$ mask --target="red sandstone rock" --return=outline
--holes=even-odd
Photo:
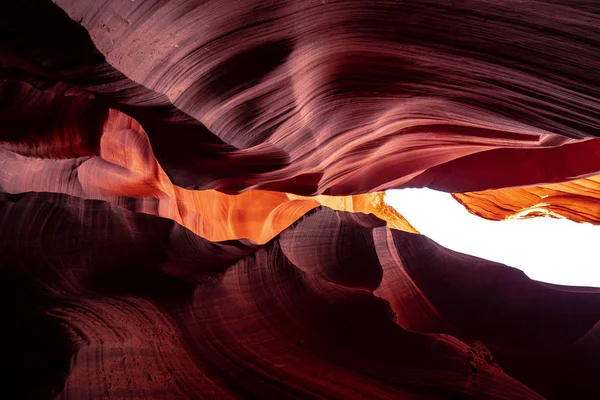
[[[518,270],[446,250],[420,235],[388,229],[378,218],[321,209],[312,212],[261,248],[232,242],[213,245],[170,220],[127,211],[107,203],[54,194],[32,194],[6,197],[0,217],[16,229],[1,239],[3,265],[11,265],[13,291],[26,293],[18,319],[34,320],[36,307],[43,306],[52,317],[49,341],[63,343],[64,352],[42,360],[48,367],[29,377],[33,387],[50,372],[57,379],[66,373],[65,398],[128,398],[237,397],[251,394],[263,397],[349,397],[466,398],[531,399],[562,396],[573,393],[589,396],[599,394],[592,375],[600,363],[593,331],[600,316],[599,290],[567,289],[533,282]],[[32,237],[37,237],[37,248],[25,257],[20,248]],[[24,331],[35,327],[26,325],[17,332],[17,345],[28,346]],[[20,372],[33,374],[26,364]],[[63,371],[49,368],[62,364]]]
[[[93,152],[83,147],[76,128],[63,128],[70,122],[79,123],[78,119],[70,120],[60,114],[53,114],[52,125],[48,126],[49,138],[45,143],[22,139],[16,143],[5,142],[0,145],[0,185],[6,193],[18,194],[32,191],[62,193],[89,199],[105,200],[131,210],[152,214],[172,219],[201,236],[214,241],[247,238],[259,243],[267,242],[308,211],[323,204],[335,209],[375,214],[385,220],[394,228],[416,232],[405,219],[383,201],[383,193],[376,193],[342,197],[305,197],[277,192],[250,191],[235,195],[229,195],[213,190],[192,191],[173,184],[156,160],[145,132],[139,123],[121,112],[110,109],[101,128],[97,133],[99,143],[94,144]],[[48,106],[48,113],[55,110],[65,98],[58,93],[43,93],[26,84],[6,83],[2,89],[22,94],[23,98],[30,97]],[[85,113],[95,105],[91,100],[81,98],[79,103],[67,101],[71,115],[77,115],[78,107]],[[19,121],[18,114],[7,112],[5,116],[17,119],[20,126],[25,124],[26,113]],[[89,120],[98,123],[102,120]]]
[[[0,309],[6,346],[16,350],[2,359],[2,397],[20,399],[342,398],[463,399],[599,399],[597,373],[600,368],[600,290],[542,284],[511,268],[444,249],[426,237],[394,229],[411,225],[382,204],[380,190],[414,186],[461,192],[553,183],[567,193],[565,181],[599,174],[600,8],[591,2],[538,1],[527,5],[517,1],[251,1],[196,0],[140,1],[24,0],[0,5]],[[529,189],[515,189],[502,202],[519,205]],[[567,208],[575,220],[585,213],[578,204]],[[316,206],[321,203],[353,214]]]
[[[560,181],[594,174],[600,171],[597,142],[580,145],[572,141],[595,136],[598,126],[596,87],[590,74],[576,74],[596,62],[595,46],[586,41],[595,25],[576,29],[553,15],[578,15],[582,12],[557,5],[557,13],[522,10],[538,23],[524,29],[510,6],[473,6],[481,17],[468,18],[463,9],[440,4],[423,9],[416,5],[371,5],[358,1],[306,4],[290,1],[256,8],[251,1],[226,5],[220,1],[108,2],[57,1],[67,14],[49,2],[29,0],[38,8],[32,14],[24,4],[5,14],[4,26],[20,40],[4,43],[6,77],[29,81],[42,88],[54,87],[99,98],[102,104],[130,115],[145,128],[159,163],[175,184],[188,188],[217,189],[230,193],[251,189],[275,190],[306,195],[317,194],[345,195],[405,186],[433,186],[455,192]],[[553,168],[537,164],[560,156],[570,159],[568,164]],[[522,51],[510,37],[528,40],[533,51]],[[513,23],[489,24],[491,18],[508,18]],[[95,137],[83,131],[82,141],[93,145]],[[552,9],[552,5],[539,3],[540,10]],[[448,29],[448,21],[465,21]],[[402,24],[408,17],[422,22]],[[470,43],[471,30],[480,33]],[[553,25],[553,34],[543,27]]]

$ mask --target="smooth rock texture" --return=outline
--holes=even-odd
[[[22,363],[12,373],[28,375],[28,387],[16,387],[24,398],[60,392],[61,398],[199,398],[274,397],[467,398],[519,399],[564,398],[566,394],[588,399],[600,394],[593,377],[600,363],[596,325],[600,317],[600,290],[555,287],[532,281],[515,269],[446,250],[423,236],[391,229],[376,217],[335,211],[324,208],[314,210],[266,245],[260,247],[241,242],[210,243],[170,220],[125,210],[108,203],[55,194],[6,195],[0,211],[2,226],[13,226],[11,233],[3,229],[1,245],[2,280],[10,289],[1,293],[19,299],[13,342],[25,357],[34,334],[62,346],[29,355],[36,363]],[[35,330],[45,315],[44,333]]]
[[[453,194],[454,198],[474,214],[490,220],[502,220],[512,218],[529,218],[541,216],[559,218],[566,218],[578,222],[585,222],[595,224],[600,224],[600,176],[593,176],[588,178],[555,184],[517,188],[509,188],[476,192],[457,193]]]
[[[174,183],[185,188],[217,189],[231,194],[250,189],[276,190],[303,195],[346,195],[410,186],[427,186],[455,192],[554,182],[600,173],[600,141],[576,142],[597,135],[599,76],[594,65],[600,60],[596,37],[600,20],[588,4],[561,5],[537,1],[534,7],[520,7],[521,3],[476,1],[472,2],[312,1],[245,1],[225,4],[221,1],[103,1],[97,2],[28,0],[3,6],[1,44],[4,77],[32,83],[36,87],[98,100],[90,107],[102,116],[109,107],[128,114],[144,127],[160,164]],[[98,124],[95,128],[80,129],[62,136],[82,152],[93,152],[98,140]],[[559,157],[570,161],[553,167],[549,161]],[[11,130],[2,134],[10,141],[19,141]],[[29,107],[30,96],[12,107]],[[83,124],[75,109],[69,118]],[[59,148],[58,137],[45,139]],[[527,50],[514,42],[527,43]]]
[[[46,192],[63,193],[83,198],[109,201],[127,209],[172,219],[201,236],[214,241],[247,238],[259,243],[267,242],[308,211],[322,204],[338,210],[375,214],[389,223],[392,228],[417,232],[401,215],[383,201],[384,193],[373,193],[351,196],[332,197],[328,196],[305,197],[283,193],[257,190],[231,195],[212,190],[197,191],[184,189],[172,183],[155,158],[146,133],[139,123],[121,112],[110,109],[105,120],[93,153],[86,154],[76,138],[70,144],[64,136],[73,132],[70,128],[55,136],[56,144],[22,140],[18,143],[5,142],[0,145],[0,185],[6,193]],[[34,96],[39,103],[59,106],[56,94],[45,94],[28,85],[13,82],[3,84],[4,93],[13,90],[23,96]],[[60,113],[46,119],[54,124],[48,130],[53,133],[57,131],[56,123],[69,123],[60,119]],[[71,112],[78,106],[92,106],[91,102],[82,99],[80,103],[67,102]],[[19,128],[26,124],[8,109],[5,116],[19,121]],[[49,107],[48,113],[56,111]]]
[[[600,5],[590,1],[392,0],[239,0],[24,0],[0,4],[0,313],[6,354],[1,360],[1,399],[225,399],[229,398],[402,399],[600,399],[600,289],[542,284],[509,267],[451,251],[418,234],[398,212],[385,205],[383,189],[423,186],[456,193],[534,185],[580,196],[583,190],[561,182],[576,179],[591,181],[600,173]],[[501,200],[520,208],[528,188],[520,188]],[[590,212],[555,201],[576,219]],[[484,208],[496,215],[500,201]]]

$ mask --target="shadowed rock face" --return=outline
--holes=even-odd
[[[62,135],[81,155],[94,151],[98,144],[98,125],[79,114],[103,116],[109,107],[125,113],[144,126],[160,164],[176,185],[188,188],[217,189],[231,193],[249,189],[277,190],[305,195],[320,194],[347,195],[404,186],[432,186],[454,192],[560,181],[593,174],[600,170],[598,141],[582,144],[575,141],[596,136],[598,119],[597,16],[590,8],[538,2],[525,10],[519,3],[393,2],[334,1],[330,2],[247,1],[225,4],[221,1],[102,2],[56,1],[29,0],[2,7],[4,77],[32,83],[35,87],[96,101],[67,113]],[[11,107],[42,112],[47,105],[27,97]],[[2,135],[12,141],[27,140],[33,133],[19,135],[21,129],[14,127]],[[45,142],[58,147],[58,131]],[[570,161],[559,165],[550,162],[558,157]],[[47,120],[33,125],[39,131]]]
[[[102,202],[55,194],[30,194],[22,196],[6,196],[0,211],[3,224],[15,227],[1,236],[3,273],[16,275],[13,291],[24,305],[16,320],[34,320],[41,310],[51,317],[44,341],[63,343],[60,350],[36,354],[35,360],[47,370],[35,369],[28,363],[19,372],[30,376],[30,386],[13,388],[29,395],[42,384],[57,391],[59,378],[66,377],[62,395],[66,398],[126,398],[305,397],[446,398],[450,397],[514,399],[561,398],[574,392],[591,398],[599,393],[592,375],[600,365],[596,324],[600,316],[600,291],[557,288],[532,281],[515,269],[446,250],[423,236],[390,229],[378,218],[323,209],[314,210],[263,247],[237,242],[210,243],[170,220],[132,212]],[[15,326],[17,341],[27,351],[29,336],[22,336],[30,326]],[[29,237],[37,237],[35,250],[25,244]]]
[[[597,372],[600,368],[600,289],[563,287],[535,282],[513,268],[451,251],[418,234],[402,216],[384,204],[382,189],[426,186],[450,192],[473,212],[496,220],[532,207],[542,196],[551,211],[576,220],[596,222],[597,176],[600,171],[599,111],[600,7],[591,2],[431,1],[111,1],[25,0],[0,5],[0,304],[5,345],[17,351],[2,359],[2,397],[20,399],[342,398],[465,399],[600,399]]]

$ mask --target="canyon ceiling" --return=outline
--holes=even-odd
[[[568,287],[534,281],[515,268],[448,250],[421,234],[383,198],[385,190],[422,187],[448,192],[470,212],[486,219],[555,217],[600,224],[600,2],[585,0],[318,0],[5,0],[0,6],[0,299],[4,342],[0,394],[5,399],[299,399],[600,399],[600,288]]]

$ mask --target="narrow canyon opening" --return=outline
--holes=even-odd
[[[408,220],[420,233],[429,237],[441,245],[453,250],[486,259],[502,263],[521,270],[532,279],[544,282],[565,285],[595,287],[600,287],[600,270],[597,258],[597,245],[600,241],[600,227],[589,223],[579,223],[563,218],[540,217],[530,218],[510,218],[500,221],[491,221],[470,213],[448,193],[425,189],[387,190],[385,198],[386,203],[394,208]]]

